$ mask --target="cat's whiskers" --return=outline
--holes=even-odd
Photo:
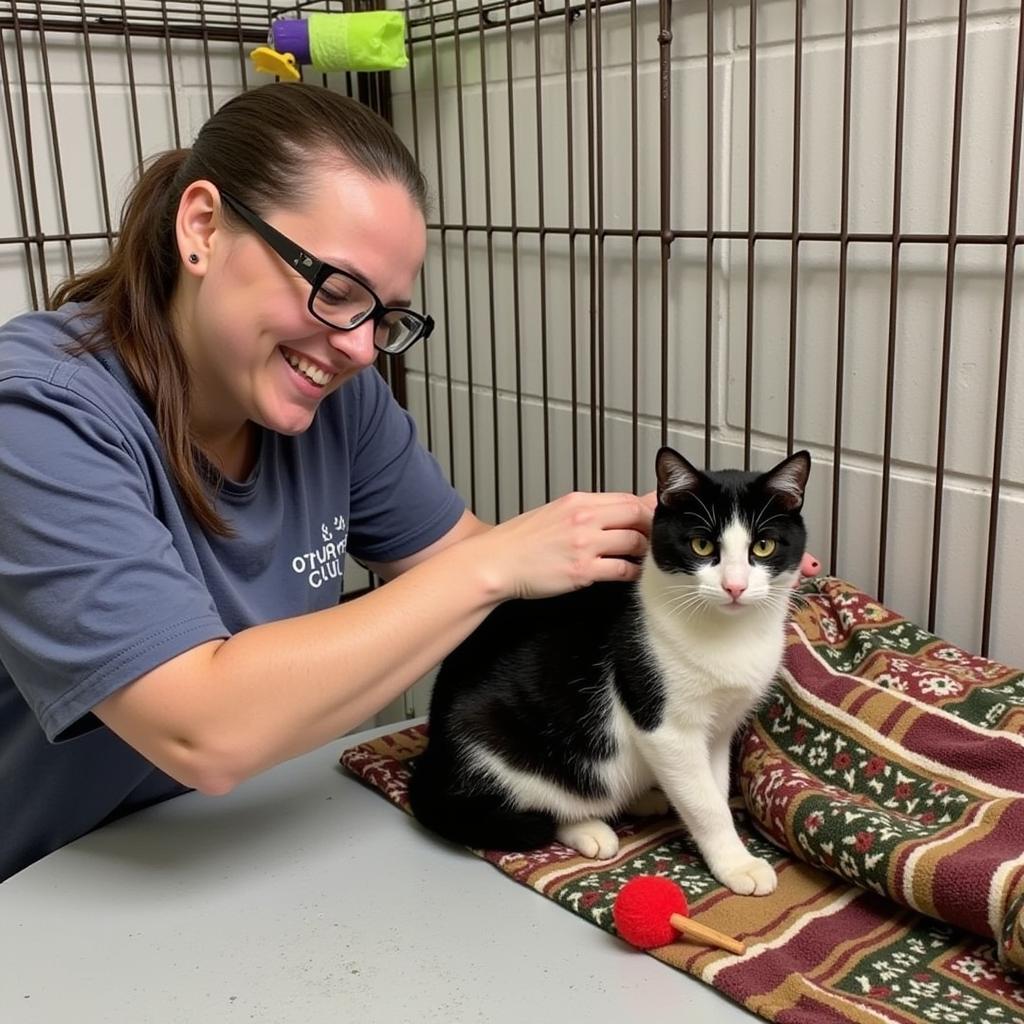
[[[698,615],[706,612],[709,606],[707,602],[702,601],[694,603],[673,610],[672,614],[681,615],[685,621],[689,621]]]
[[[805,595],[799,593],[788,585],[774,584],[770,584],[767,589],[770,596],[769,600],[772,605],[772,607],[779,610],[788,605],[790,611],[804,599]]]
[[[806,605],[810,605],[813,600],[821,600],[828,601],[828,596],[817,592],[805,593],[786,586],[785,587],[776,585],[773,589],[777,589],[781,593],[796,601],[802,602]]]
[[[751,602],[750,607],[763,614],[776,616],[783,608],[786,600],[780,596],[773,587],[769,586],[760,598]]]
[[[752,533],[757,534],[761,524],[761,518],[767,510],[773,500],[774,496],[770,496],[754,520],[752,527]]]
[[[775,515],[771,516],[767,519],[760,522],[758,528],[763,529],[770,523],[778,519],[785,518],[784,514],[780,513]]]
[[[790,610],[813,607],[812,601],[820,599],[827,600],[827,596],[817,593],[802,593],[787,586],[775,585],[769,588],[778,598],[780,602],[789,602]]]
[[[667,584],[664,589],[668,592],[690,591],[703,588],[703,585],[699,580],[692,583],[680,584]]]
[[[691,492],[693,497],[699,502],[708,518],[713,521],[714,524],[717,525],[717,510],[709,510],[707,506],[698,494]],[[709,528],[711,525],[709,522]]]
[[[707,610],[711,603],[705,595],[697,593],[683,595],[679,595],[661,602],[660,607],[666,610],[673,615],[685,613],[685,618],[691,618],[699,611]]]
[[[710,520],[696,512],[691,510],[684,513],[684,516],[690,516],[696,518],[701,523],[707,526],[708,530],[714,533],[714,526]]]
[[[692,602],[707,602],[707,596],[698,590],[689,593],[677,594],[669,596],[662,602],[663,606],[676,606]]]

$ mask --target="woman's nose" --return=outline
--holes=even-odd
[[[368,366],[374,362],[376,355],[376,350],[374,344],[375,325],[372,319],[368,319],[356,327],[346,331],[335,330],[329,332],[329,341],[332,347],[341,353],[353,363],[362,366]]]

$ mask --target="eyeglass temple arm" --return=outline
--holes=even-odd
[[[311,284],[316,284],[318,275],[323,263],[306,252],[289,239],[224,192],[220,192],[227,205],[238,215],[262,238],[305,279]]]
[[[319,281],[320,273],[324,266],[323,262],[310,255],[227,193],[221,190],[221,195],[226,205],[244,220],[265,241],[305,279],[314,287]],[[429,337],[435,325],[432,317],[413,313],[422,323],[420,338]],[[406,312],[414,312],[398,307],[386,307],[374,296],[377,302],[377,320],[387,311],[393,309],[402,309]]]

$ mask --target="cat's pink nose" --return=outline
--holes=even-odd
[[[730,595],[733,601],[738,601],[739,597],[744,593],[747,588],[747,584],[736,582],[724,582],[722,584],[723,589]]]

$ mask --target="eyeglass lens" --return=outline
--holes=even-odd
[[[318,317],[338,328],[347,329],[363,320],[375,307],[375,299],[371,292],[354,279],[340,274],[331,274],[320,286],[313,299],[312,308]],[[381,317],[376,326],[375,335],[375,344],[386,351],[402,349],[421,329],[420,320],[399,310],[390,310]]]

